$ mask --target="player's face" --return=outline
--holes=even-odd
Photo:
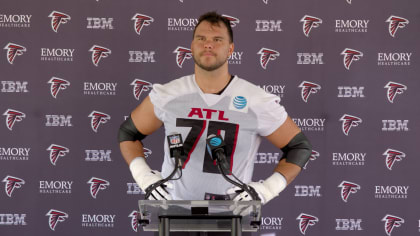
[[[226,26],[221,22],[217,25],[213,25],[207,21],[203,21],[197,26],[193,40],[191,44],[191,49],[194,61],[201,69],[208,71],[212,71],[217,69],[226,64],[229,57],[233,51],[233,43],[230,43],[228,31]]]

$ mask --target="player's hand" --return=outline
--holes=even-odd
[[[226,192],[226,194],[231,195],[238,194],[231,200],[236,201],[249,201],[253,200],[251,195],[249,195],[249,193],[240,188],[235,186],[236,187],[229,188]],[[264,204],[265,202],[264,198],[260,191],[257,190],[261,188],[264,186],[258,186],[261,185],[261,184],[257,182],[250,182],[248,185],[248,187],[254,189],[258,196],[261,200],[261,203]]]
[[[148,196],[148,200],[172,200],[172,198],[167,189],[173,189],[173,184],[168,181],[167,182],[160,184],[155,188],[152,191],[149,197]],[[148,185],[144,189],[141,187],[146,193],[152,185],[157,184],[163,179],[159,171],[152,170],[150,173],[144,175],[144,185]]]

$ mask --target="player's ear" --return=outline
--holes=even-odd
[[[231,55],[234,51],[234,43],[232,43],[234,42],[230,43],[229,48],[229,58]]]

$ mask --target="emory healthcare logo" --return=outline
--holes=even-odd
[[[298,221],[299,219],[299,229],[301,233],[305,235],[306,231],[308,228],[308,226],[312,226],[316,224],[319,220],[317,217],[303,213],[301,213],[297,218]]]
[[[386,167],[390,170],[392,170],[392,168],[396,161],[399,161],[404,160],[402,159],[406,157],[406,154],[400,151],[393,149],[388,149],[382,154],[386,156],[385,163],[386,163]]]
[[[15,60],[16,56],[20,56],[21,55],[25,52],[26,52],[26,48],[23,46],[13,43],[8,43],[4,48],[6,51],[7,49],[7,59],[10,64],[13,64],[14,60]]]
[[[112,118],[107,114],[100,112],[96,111],[92,111],[90,115],[87,117],[91,117],[91,127],[95,133],[96,131],[97,133],[98,128],[101,123],[105,123]]]
[[[152,87],[152,83],[138,79],[135,79],[130,85],[134,86],[133,87],[133,94],[136,100],[139,100],[140,96],[143,91],[149,91]]]
[[[139,212],[135,210],[134,210],[127,216],[130,217],[131,217],[131,226],[133,230],[133,231],[138,232],[138,223],[137,219]]]
[[[54,77],[53,77],[47,82],[50,84],[51,84],[50,90],[51,94],[55,99],[57,95],[60,90],[63,90],[67,88],[70,84],[70,82],[66,80],[60,78]]]
[[[395,37],[396,32],[398,28],[403,28],[410,22],[406,19],[401,17],[391,15],[391,16],[385,21],[389,23],[388,29],[391,36],[394,37]]]
[[[99,190],[103,190],[107,188],[110,184],[107,180],[100,179],[100,178],[93,177],[86,183],[90,184],[90,193],[93,198],[96,199],[97,193],[98,195]]]
[[[304,169],[306,169],[309,162],[309,161],[313,161],[317,159],[320,155],[320,153],[314,150],[312,150],[311,154],[308,161],[306,162],[303,168]]]
[[[23,120],[26,116],[24,113],[16,110],[11,109],[7,109],[3,114],[5,117],[6,115],[6,125],[8,129],[12,131],[13,127],[16,122],[19,122]]]
[[[403,90],[407,90],[407,86],[406,86],[402,84],[390,81],[390,82],[387,83],[384,88],[387,88],[387,97],[389,102],[392,103],[393,103],[394,100],[396,95],[399,94],[401,94],[405,91]]]
[[[351,65],[353,61],[358,61],[363,55],[363,53],[359,51],[353,49],[345,48],[341,54],[342,55],[344,55],[344,60],[343,60],[345,68],[348,70],[350,69],[350,65]]]
[[[58,29],[61,24],[65,24],[66,23],[70,20],[71,20],[71,17],[67,14],[56,11],[53,11],[48,17],[52,18],[51,21],[51,26],[53,31],[57,33]]]
[[[174,53],[176,53],[176,62],[178,66],[178,67],[182,68],[182,66],[185,60],[188,59],[192,58],[192,53],[190,49],[178,46],[173,52]]]
[[[355,193],[361,188],[360,185],[350,182],[346,181],[342,181],[338,187],[341,188],[341,197],[344,202],[347,202],[348,198],[350,194],[351,193]]]
[[[152,17],[145,15],[137,13],[137,14],[132,17],[132,20],[134,20],[134,29],[137,34],[140,35],[141,29],[142,31],[143,26],[149,26],[154,20]]]
[[[275,60],[279,55],[280,57],[280,53],[274,50],[265,48],[261,48],[259,52],[256,54],[260,54],[260,64],[264,70],[265,68],[266,70],[267,65],[270,60]]]
[[[15,189],[21,188],[24,183],[25,185],[25,181],[23,179],[16,177],[11,176],[7,176],[1,181],[4,182],[5,182],[5,189],[7,196],[11,197],[12,194]]]
[[[303,32],[307,38],[308,36],[309,38],[309,34],[312,29],[312,28],[316,28],[320,26],[321,23],[322,25],[322,20],[319,18],[307,15],[306,15],[299,21],[302,22],[303,22]]]
[[[310,94],[313,93],[317,93],[321,88],[321,86],[317,84],[311,82],[305,81],[303,81],[298,87],[302,88],[301,91],[301,96],[304,102],[307,102],[308,99]]]
[[[349,132],[351,127],[355,127],[359,125],[362,121],[361,119],[355,116],[350,115],[346,114],[344,114],[340,119],[341,122],[342,120],[342,129],[345,135],[348,135]]]
[[[105,58],[109,56],[110,53],[111,55],[111,50],[107,48],[101,46],[95,45],[88,50],[91,52],[92,52],[92,61],[95,66],[99,66],[98,65],[101,58]]]
[[[399,227],[404,223],[404,219],[403,219],[399,217],[387,214],[382,220],[383,221],[385,221],[385,231],[388,236],[391,236],[391,232],[392,232],[394,228]]]
[[[240,23],[240,20],[238,18],[231,16],[223,14],[222,16],[224,17],[230,21],[230,24],[232,28],[236,26],[236,25]]]
[[[49,155],[51,164],[52,164],[55,166],[57,161],[59,157],[64,157],[70,150],[67,148],[66,147],[55,144],[51,144],[46,150],[51,152],[50,153]]]
[[[62,222],[65,221],[66,218],[68,218],[68,214],[64,212],[58,210],[52,209],[45,215],[48,216],[49,216],[49,221],[48,221],[50,229],[54,231],[55,231],[55,228],[58,222]]]

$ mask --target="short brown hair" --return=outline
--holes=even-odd
[[[223,16],[219,14],[214,11],[210,11],[212,12],[208,12],[200,16],[196,25],[194,29],[193,36],[194,37],[196,29],[201,22],[206,21],[212,24],[213,25],[219,25],[220,22],[222,22],[227,28],[230,39],[229,40],[231,44],[233,41],[233,32],[231,27],[230,20]]]

